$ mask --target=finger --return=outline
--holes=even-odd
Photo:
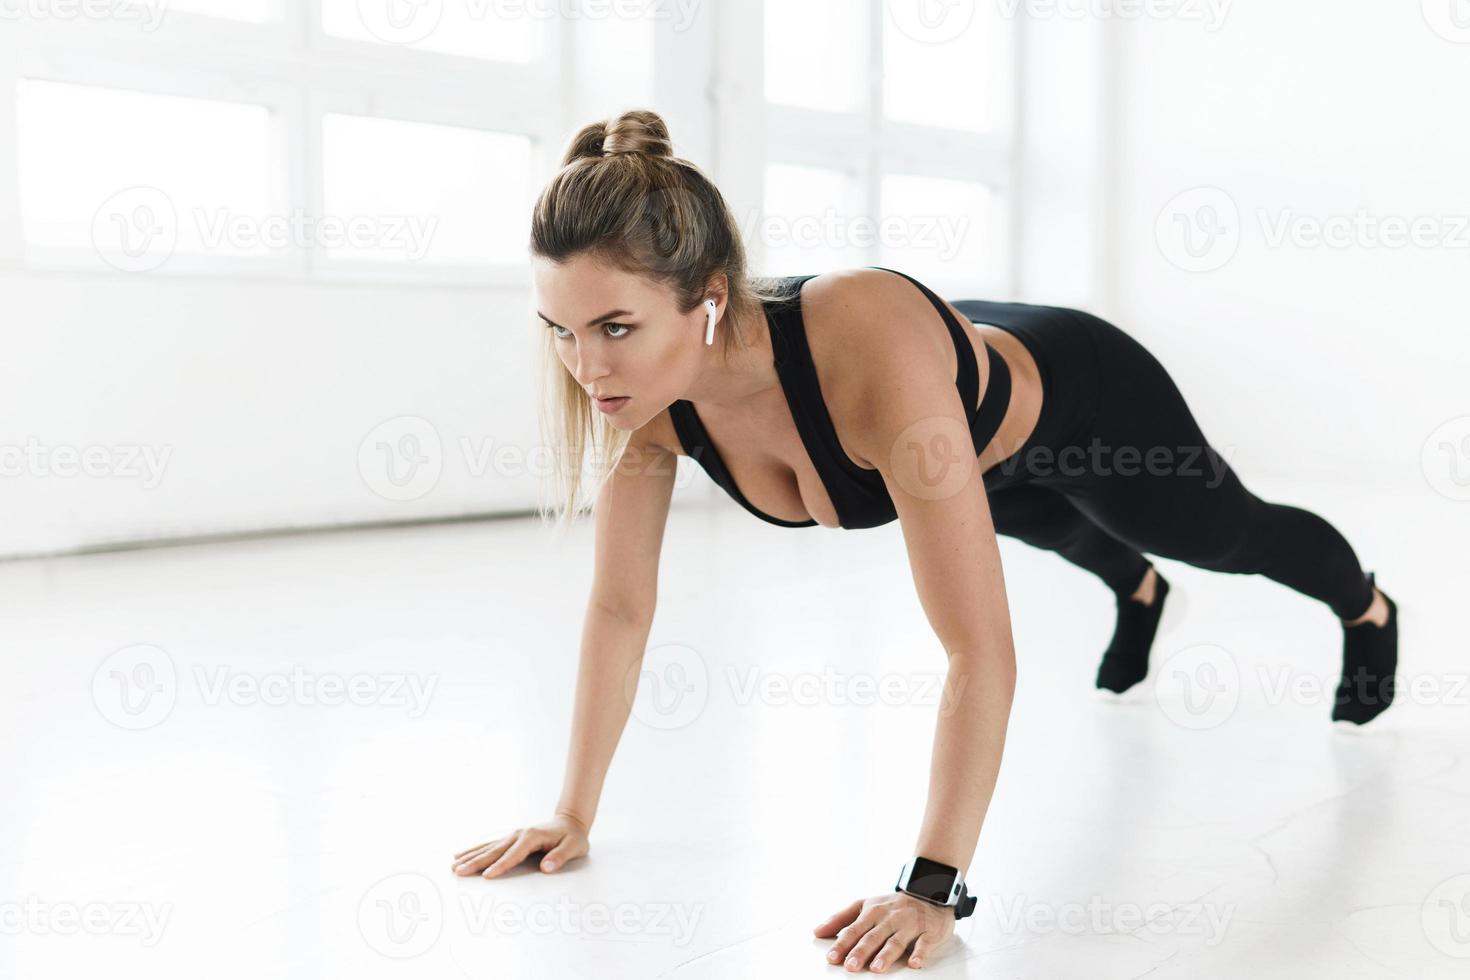
[[[469,853],[456,864],[456,870],[464,869],[466,873],[476,873],[485,867],[513,843],[515,836],[511,835],[483,846],[479,851]],[[473,871],[468,870],[471,866],[475,866]]]
[[[848,971],[860,971],[868,966],[869,962],[881,946],[895,930],[879,922],[872,927],[856,944],[846,958],[844,966]]]
[[[477,874],[489,865],[509,846],[509,842],[501,842],[489,846],[477,853],[469,855],[454,867],[454,873],[464,875]]]
[[[492,878],[517,865],[527,856],[547,834],[533,829],[526,831],[496,860],[482,872],[482,877]]]
[[[913,952],[909,959],[908,963],[911,968],[921,968],[928,960],[932,951],[937,945],[932,933],[924,932],[918,936]]]
[[[489,846],[495,842],[491,841],[476,845],[453,855],[456,860],[460,859],[470,854]]]
[[[554,872],[569,861],[580,855],[577,851],[575,842],[571,838],[566,838],[546,854],[541,863],[541,869],[545,872]]]
[[[478,850],[467,852],[461,857],[457,857],[452,864],[452,867],[457,870],[461,867],[469,863],[479,856],[487,852],[492,845],[484,845]]]
[[[836,935],[834,945],[828,956],[829,962],[840,963],[875,923],[870,916],[860,916],[857,920],[839,931]]]
[[[905,952],[914,938],[918,934],[918,930],[907,930],[894,933],[883,945],[874,958],[871,969],[875,972],[882,972],[894,965],[902,963]]]
[[[835,935],[836,931],[851,922],[859,913],[863,904],[863,899],[857,899],[843,909],[834,914],[814,929],[816,936],[824,938]]]

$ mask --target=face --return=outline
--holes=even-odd
[[[561,264],[537,256],[532,259],[535,304],[543,327],[552,333],[554,348],[566,369],[614,428],[631,430],[641,427],[689,389],[704,361],[703,337],[708,315],[703,305],[681,316],[670,289],[581,255]],[[718,305],[717,315],[723,313],[724,296],[711,293]]]

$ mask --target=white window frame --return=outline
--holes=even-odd
[[[984,185],[994,193],[994,219],[1003,223],[1004,258],[1001,290],[1013,294],[1020,278],[1020,191],[1017,158],[1019,152],[1023,98],[1023,17],[1008,18],[1010,104],[1005,126],[997,132],[966,131],[885,119],[883,111],[883,19],[887,14],[887,0],[853,0],[853,14],[868,18],[867,86],[861,106],[851,111],[813,109],[766,102],[764,91],[764,3],[752,2],[720,22],[720,70],[744,72],[743,77],[720,77],[714,86],[722,188],[738,213],[757,213],[764,204],[764,169],[767,164],[792,164],[838,171],[859,184],[867,214],[880,215],[882,178],[896,174],[961,180]],[[761,242],[749,242],[752,265],[759,268],[765,258]],[[865,264],[878,264],[880,245],[868,246]],[[764,148],[753,155],[751,144]]]
[[[327,36],[321,29],[321,0],[283,4],[280,20],[256,24],[170,10],[161,29],[147,33],[135,24],[108,21],[8,21],[0,25],[0,83],[7,108],[0,112],[0,146],[16,146],[15,92],[21,78],[260,105],[272,112],[273,208],[321,215],[322,196],[321,120],[329,111],[527,136],[530,140],[532,175],[553,172],[565,139],[568,83],[562,55],[569,43],[566,25],[554,18],[547,21],[544,58],[530,63],[497,62]],[[463,265],[327,261],[308,248],[294,247],[266,256],[176,255],[149,275],[167,277],[203,275],[400,285],[416,283],[524,288],[527,276],[526,261]],[[26,271],[114,274],[90,247],[40,248],[26,243],[17,219],[0,232],[0,264]],[[0,182],[0,216],[19,215],[19,190],[14,179]],[[0,161],[0,177],[15,163]]]

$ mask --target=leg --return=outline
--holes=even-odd
[[[1131,595],[1137,590],[1151,564],[1137,549],[1118,540],[1089,519],[1062,495],[1048,488],[1032,485],[1021,485],[988,493],[989,507],[996,532],[1022,541],[1032,546],[1055,552],[1074,564],[1096,575],[1116,593]]]
[[[1115,592],[1119,612],[1114,631],[1099,668],[1095,685],[1121,693],[1147,676],[1148,656],[1169,587],[1143,555],[1099,528],[1058,492],[1030,484],[992,491],[987,495],[995,531],[1034,546],[1056,552],[1076,565],[1094,573]]]
[[[1216,571],[1263,575],[1328,605],[1343,622],[1363,616],[1375,604],[1375,590],[1348,541],[1327,521],[1303,508],[1264,501],[1246,488],[1220,452],[1209,445],[1175,384],[1155,358],[1126,334],[1104,321],[1092,318],[1103,388],[1094,417],[1078,437],[1073,472],[1062,472],[1058,489],[1101,528],[1136,549]],[[1344,675],[1363,667],[1368,685],[1391,689],[1397,651],[1387,649],[1397,640],[1386,632],[1376,640],[1363,632],[1344,648]],[[1390,694],[1373,694],[1376,715],[1391,702]],[[1378,626],[1352,626],[1353,631],[1376,630]]]

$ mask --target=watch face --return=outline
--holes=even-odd
[[[916,857],[913,862],[907,890],[939,904],[947,904],[952,896],[958,893],[957,872],[953,868],[922,857]]]

